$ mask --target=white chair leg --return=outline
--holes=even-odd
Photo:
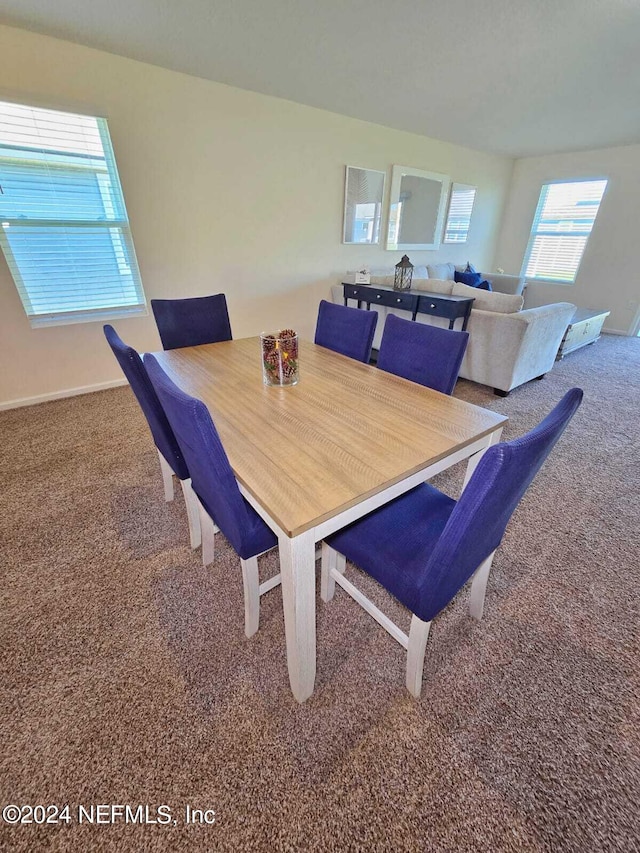
[[[165,501],[168,502],[172,501],[174,497],[173,478],[173,470],[159,450],[157,451],[163,480]]]
[[[202,539],[199,514],[199,502],[191,486],[191,479],[180,480],[184,498],[188,520],[191,548],[194,549],[200,546]]]
[[[245,614],[245,633],[247,637],[251,637],[258,630],[259,624],[260,600],[258,566],[258,561],[256,555],[246,560],[241,559],[244,592]]]
[[[469,604],[469,611],[471,616],[478,620],[482,620],[487,584],[492,563],[495,554],[494,550],[483,562],[476,571],[473,577],[470,593]]]
[[[334,597],[336,580],[332,577],[331,571],[334,570],[341,574],[345,574],[346,564],[346,558],[334,549],[330,547],[327,543],[322,542],[321,569],[321,597],[323,601],[328,602]]]
[[[215,555],[215,532],[217,529],[212,519],[198,500],[198,507],[200,522],[202,549],[202,563],[205,567],[209,565],[213,562]]]
[[[425,622],[413,614],[411,622],[409,635],[407,659],[406,684],[408,691],[416,698],[420,698],[421,691],[425,651],[430,629],[431,622]]]

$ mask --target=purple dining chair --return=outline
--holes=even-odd
[[[144,414],[157,449],[164,487],[165,501],[172,501],[174,496],[173,481],[174,474],[180,481],[186,505],[189,527],[191,547],[196,549],[201,543],[200,524],[196,498],[191,488],[191,482],[188,468],[163,409],[138,352],[132,347],[125,344],[111,325],[104,325],[103,330],[106,338]]]
[[[336,582],[407,650],[406,687],[415,698],[420,697],[425,650],[431,622],[448,604],[471,577],[470,614],[477,619],[482,618],[486,588],[492,561],[511,516],[533,479],[581,403],[583,391],[571,389],[541,423],[522,437],[488,447],[457,501],[428,484],[422,484],[327,538],[322,547],[321,596],[326,603],[333,597]],[[408,636],[358,590],[344,575],[347,559],[376,580],[413,614]]]
[[[260,584],[257,557],[277,545],[277,537],[242,495],[209,411],[203,402],[185,393],[166,375],[153,355],[144,354],[144,363],[190,471],[192,487],[198,500],[202,532],[204,563],[213,558],[213,529],[215,523],[240,557],[243,578],[245,605],[245,633],[249,637],[259,629],[259,597],[280,583],[280,573]]]

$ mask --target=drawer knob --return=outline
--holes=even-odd
[[[377,299],[380,299],[381,297],[380,293],[379,295],[378,293],[376,296]]]
[[[430,306],[430,308],[434,309],[436,307],[435,303],[431,303]]]
[[[397,298],[396,301],[397,303],[401,303],[402,299],[401,298]]]

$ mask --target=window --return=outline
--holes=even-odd
[[[108,316],[146,313],[146,305],[121,188],[105,119],[0,102],[0,243],[26,312],[32,326],[93,320]]]
[[[573,283],[598,211],[600,203],[607,185],[607,179],[551,183],[546,184],[542,187],[523,264],[523,275],[528,278]]]
[[[467,241],[471,217],[476,194],[476,187],[463,184],[453,183],[445,228],[444,243],[463,243]]]

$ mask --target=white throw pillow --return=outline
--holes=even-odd
[[[372,277],[380,278],[384,277],[395,276],[395,267],[388,267],[384,268],[374,268],[370,270]],[[418,266],[415,266],[413,272],[413,278],[423,279],[428,278],[428,274],[426,265],[422,265]]]
[[[523,306],[524,300],[523,295],[516,295],[506,294],[494,291],[484,291],[455,281],[452,291],[453,296],[471,297],[475,299],[473,308],[491,312],[508,314],[515,313],[521,310]]]
[[[440,263],[438,264],[428,265],[427,268],[429,278],[434,278],[442,280],[454,280],[455,265],[452,263]]]
[[[454,282],[447,280],[428,278],[427,279],[415,281],[412,284],[412,289],[417,290],[446,295],[451,295]]]

